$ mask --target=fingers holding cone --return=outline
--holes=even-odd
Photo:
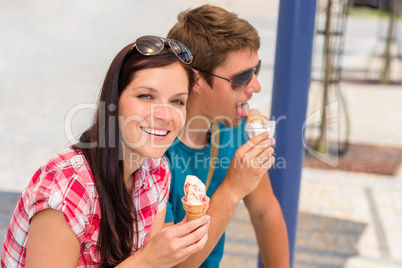
[[[206,197],[207,201],[207,202],[200,204],[193,205],[186,203],[185,198],[184,196],[181,200],[183,204],[183,208],[186,212],[188,222],[199,218],[206,214],[207,209],[208,210],[210,201],[209,197]]]

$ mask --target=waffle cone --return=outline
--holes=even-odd
[[[260,121],[268,121],[268,118],[262,115],[258,115],[256,116],[252,116],[252,117],[247,119],[246,122],[246,124],[255,122]]]
[[[189,221],[197,219],[203,216],[206,212],[209,206],[210,199],[207,196],[207,202],[204,203],[199,205],[190,205],[185,202],[183,197],[181,200],[183,204],[183,208],[186,212],[187,216],[187,221]]]

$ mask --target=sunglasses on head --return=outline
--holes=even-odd
[[[135,47],[141,54],[146,55],[155,55],[161,52],[165,46],[165,43],[167,43],[176,56],[184,63],[189,64],[191,63],[193,58],[191,53],[189,49],[185,45],[178,41],[155,36],[151,36],[143,36],[138,38],[135,42],[131,50]]]
[[[231,83],[231,86],[233,90],[239,90],[244,88],[249,83],[255,73],[256,77],[259,73],[261,65],[261,60],[259,60],[258,64],[253,68],[244,71],[236,75],[232,80],[227,78],[216,75],[202,70],[196,69],[200,72],[202,72],[213,76],[219,78],[223,79]]]

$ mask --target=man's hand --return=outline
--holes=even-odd
[[[228,186],[231,193],[239,201],[256,188],[259,183],[261,178],[273,164],[275,160],[273,156],[274,150],[272,146],[275,144],[275,140],[269,137],[269,133],[263,133],[254,137],[247,142],[236,151],[232,159],[227,173],[223,182],[227,188]],[[262,114],[256,109],[251,109],[248,114],[249,118],[255,117]]]
[[[264,133],[256,136],[248,141],[235,152],[224,180],[225,185],[231,188],[232,195],[238,198],[239,201],[256,188],[259,183],[261,178],[273,164],[275,160],[273,156],[274,150],[272,146],[275,144],[275,140],[269,137],[268,133]]]

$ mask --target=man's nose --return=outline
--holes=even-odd
[[[253,76],[251,80],[247,86],[246,86],[245,90],[247,94],[258,93],[261,91],[261,86],[258,80],[256,75],[254,73]]]

